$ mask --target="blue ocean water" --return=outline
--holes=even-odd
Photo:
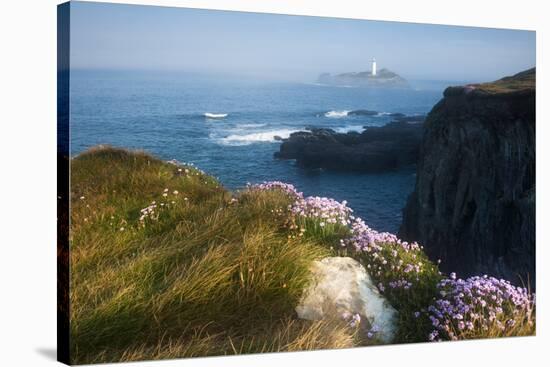
[[[313,83],[279,82],[223,75],[209,75],[178,72],[98,71],[72,70],[70,89],[71,156],[95,145],[102,144],[146,150],[164,159],[193,163],[210,174],[219,178],[223,185],[230,189],[239,189],[247,184],[270,180],[279,180],[291,183],[306,195],[326,196],[348,201],[350,207],[372,227],[378,230],[396,232],[401,222],[401,211],[408,195],[414,189],[415,177],[412,169],[380,174],[348,173],[301,169],[292,162],[273,159],[273,153],[279,149],[279,143],[274,136],[285,137],[308,126],[330,127],[338,131],[362,131],[364,126],[382,126],[391,120],[387,113],[398,112],[409,114],[426,114],[441,97],[445,83],[431,84],[427,87],[407,90],[388,90],[326,86]],[[347,116],[346,111],[366,109],[380,112],[374,116]],[[224,118],[206,118],[204,113],[227,114]]]

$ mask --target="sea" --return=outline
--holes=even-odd
[[[382,126],[391,121],[390,113],[401,113],[409,115],[426,114],[442,97],[442,92],[449,82],[411,82],[411,89],[375,89],[324,85],[313,82],[286,81],[235,75],[180,72],[70,70],[70,155],[75,156],[91,147],[101,144],[145,150],[163,159],[191,163],[219,179],[224,186],[232,191],[242,189],[249,183],[277,180],[291,183],[306,195],[330,197],[340,201],[347,200],[349,207],[371,227],[379,231],[396,232],[400,226],[403,207],[415,184],[415,169],[410,168],[384,173],[337,172],[318,169],[313,170],[300,168],[292,161],[275,159],[273,155],[281,144],[277,137],[286,138],[292,133],[312,126],[331,128],[339,132],[360,131],[373,126]],[[361,109],[377,111],[373,116],[350,116],[347,112]]]

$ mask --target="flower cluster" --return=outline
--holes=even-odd
[[[350,235],[340,239],[340,246],[363,263],[377,285],[379,291],[384,293],[390,302],[411,313],[419,323],[431,322],[431,328],[426,329],[428,340],[434,341],[446,339],[474,338],[490,335],[516,335],[514,329],[522,325],[534,326],[535,296],[529,294],[526,289],[512,286],[508,281],[487,277],[473,277],[465,280],[457,279],[452,272],[450,278],[441,280],[443,276],[436,265],[427,258],[421,246],[415,242],[410,243],[399,239],[396,235],[386,232],[379,232],[372,229],[360,218],[355,217],[345,201],[341,203],[329,198],[313,197],[305,197],[291,185],[277,181],[253,185],[248,185],[249,189],[266,190],[281,190],[296,200],[288,208],[290,215],[290,229],[300,229],[300,236],[312,230],[322,234],[329,224],[347,227]],[[360,323],[359,315],[346,314],[342,316],[353,328]],[[377,330],[371,330],[369,335],[374,336]],[[441,297],[434,301],[438,291]]]
[[[304,198],[303,193],[298,191],[292,184],[288,184],[280,181],[268,181],[258,184],[247,184],[247,190],[258,190],[265,191],[278,190],[286,193],[290,196],[295,199],[295,202],[289,206],[290,211],[295,215],[302,217],[317,218],[328,223],[340,223],[344,225],[350,224],[350,216],[353,210],[347,206],[347,201],[339,202],[331,198],[310,196]]]
[[[361,321],[361,317],[358,313],[352,314],[351,313],[346,311],[341,316],[343,320],[347,322],[349,327],[354,328],[355,328],[359,325]]]
[[[153,201],[150,205],[140,210],[140,219],[139,217],[140,222],[144,222],[147,219],[158,220],[158,216],[159,214],[157,210],[157,205],[156,201]]]
[[[290,208],[291,213],[297,217],[318,219],[321,227],[325,226],[327,224],[339,224],[345,226],[350,225],[350,216],[353,211],[348,207],[346,200],[341,203],[332,199],[324,197],[312,197],[310,196],[296,201]]]
[[[401,288],[407,290],[411,288],[412,287],[412,283],[404,279],[400,279],[395,281],[391,281],[387,284],[392,288],[394,289],[397,288]]]
[[[257,190],[266,191],[277,190],[285,193],[294,201],[286,208],[290,215],[290,219],[287,224],[290,229],[299,231],[298,236],[302,236],[306,232],[328,233],[334,225],[338,225],[346,227],[351,224],[353,210],[347,206],[347,201],[340,202],[326,197],[313,197],[315,196],[304,197],[302,192],[297,191],[293,185],[278,181],[271,181],[258,184],[247,184],[247,190]]]
[[[286,193],[293,198],[298,199],[303,199],[303,194],[297,191],[295,187],[291,184],[289,184],[279,181],[267,181],[260,184],[253,184],[247,183],[247,189],[252,190],[268,191],[273,190],[278,190],[282,191]]]
[[[153,201],[146,207],[140,210],[140,214],[139,221],[141,226],[145,227],[147,221],[159,221],[159,216],[162,210],[176,204],[175,198],[179,195],[179,190],[173,190],[171,191],[167,188],[165,188],[162,193],[162,197],[161,202]],[[183,200],[188,201],[188,197],[184,197]]]
[[[345,311],[341,316],[342,318],[347,324],[350,328],[354,329],[360,326],[362,320],[360,314],[356,313],[353,314],[347,311]],[[377,325],[373,325],[373,326],[365,330],[366,331],[366,335],[368,339],[373,339],[380,330],[380,329]],[[368,321],[367,324],[368,326]]]
[[[374,338],[376,335],[380,330],[380,328],[379,327],[375,325],[376,326],[372,326],[370,330],[367,333],[367,337],[370,339]]]
[[[408,290],[412,288],[415,282],[420,282],[420,276],[425,270],[429,263],[425,258],[422,252],[422,247],[415,242],[411,243],[400,240],[396,235],[386,232],[378,232],[372,229],[360,218],[355,218],[351,225],[351,235],[348,239],[341,240],[341,246],[349,248],[356,252],[362,259],[370,273],[378,283],[378,288],[381,293],[387,289],[396,290]]]
[[[207,173],[200,169],[192,163],[185,163],[173,159],[166,162],[173,165],[177,168],[175,169],[174,174],[185,178],[193,178],[197,180],[200,180],[203,184],[212,186],[215,188],[220,188],[219,179],[207,174]]]
[[[457,279],[455,274],[451,273],[449,278],[442,280],[438,285],[441,297],[432,305],[428,307],[428,315],[434,328],[427,338],[431,341],[437,341],[445,339],[455,340],[468,337],[469,333],[476,336],[476,332],[486,332],[490,330],[496,330],[496,334],[503,333],[515,326],[518,321],[522,323],[532,323],[531,317],[535,303],[535,296],[530,294],[526,288],[522,288],[511,285],[509,281],[486,276],[476,276],[465,279]]]
[[[188,163],[180,162],[175,159],[173,159],[166,162],[177,167],[177,174],[182,175],[197,175],[195,176],[203,175],[207,175],[204,171],[195,166],[194,163]]]
[[[409,243],[405,241],[401,241],[396,235],[386,232],[378,232],[372,229],[360,218],[355,218],[351,226],[352,235],[345,243],[350,245],[358,251],[370,252],[375,253],[380,252],[383,248],[380,244],[392,244],[397,246],[407,252],[418,251],[422,248],[416,243]],[[395,249],[392,253],[395,258],[398,255]]]

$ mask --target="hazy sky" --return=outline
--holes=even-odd
[[[358,20],[204,10],[147,6],[73,2],[71,9],[71,67],[76,68],[174,70],[232,72],[308,79],[322,72],[368,71],[372,57],[376,58],[379,68],[385,67],[411,79],[484,81],[496,79],[535,66],[535,32],[525,31]]]

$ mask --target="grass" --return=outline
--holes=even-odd
[[[71,273],[71,350],[73,363],[89,363],[274,351],[286,351],[349,347],[355,344],[354,332],[341,322],[296,320],[294,311],[303,290],[309,282],[309,268],[312,261],[330,255],[330,250],[311,239],[289,235],[285,229],[286,217],[280,213],[292,202],[289,197],[277,192],[245,192],[235,198],[216,181],[193,167],[168,164],[143,153],[109,148],[96,148],[72,159],[71,226],[70,249]],[[141,220],[142,210],[154,202],[156,206],[151,214]]]
[[[349,214],[344,204],[331,201],[297,201],[296,195],[283,189],[249,189],[233,194],[223,188],[218,181],[193,166],[164,162],[145,153],[98,146],[71,160],[70,303],[71,362],[76,364],[251,353],[343,348],[380,343],[375,339],[364,339],[341,318],[313,321],[299,320],[294,311],[304,290],[310,282],[310,268],[313,261],[329,256],[350,256],[361,262],[398,313],[396,342],[426,342],[432,326],[427,310],[439,297],[438,283],[445,278],[420,248],[392,241],[381,241],[373,246],[377,251],[359,251],[353,249],[354,227],[341,221]],[[495,329],[458,333],[459,339],[534,334],[534,309],[527,318],[515,314],[518,323],[504,331]],[[301,202],[316,215],[295,216],[293,209]],[[327,210],[337,213],[339,221],[320,219]]]
[[[507,93],[525,90],[534,90],[536,86],[536,73],[535,68],[532,68],[512,76],[506,77],[493,82],[487,83],[476,84],[474,85],[476,89],[482,90],[490,94]]]

